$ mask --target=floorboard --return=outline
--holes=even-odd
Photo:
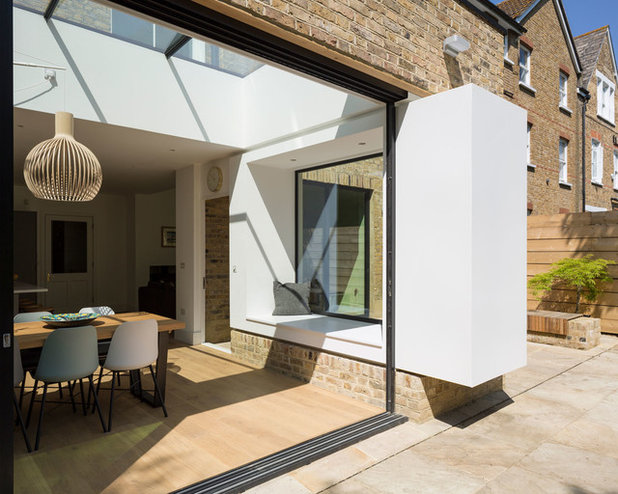
[[[333,393],[265,369],[254,369],[200,346],[192,347],[178,345],[170,349],[166,401],[169,417],[164,419],[161,409],[154,409],[124,391],[115,394],[112,432],[103,434],[96,414],[84,417],[79,409],[74,415],[69,405],[46,405],[40,451],[30,454],[26,452],[20,430],[15,428],[15,493],[107,493],[168,492],[239,466],[333,430],[378,414],[383,410],[342,395]],[[101,391],[101,401],[106,416],[109,392]],[[33,441],[36,420],[32,420],[29,433]],[[149,383],[150,375],[145,375],[142,382]],[[128,378],[123,378],[123,387],[128,386]],[[35,405],[33,418],[39,408]],[[57,391],[51,395],[57,399]]]

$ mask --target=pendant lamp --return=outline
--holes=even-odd
[[[92,200],[98,193],[102,183],[102,172],[101,167],[95,155],[85,146],[76,141],[73,136],[74,130],[73,114],[65,112],[57,112],[55,116],[55,137],[42,142],[33,148],[26,157],[24,168],[24,177],[27,186],[36,198],[58,201],[79,202]]]

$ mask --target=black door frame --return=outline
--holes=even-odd
[[[212,10],[190,0],[111,0],[116,4],[178,27],[228,45],[350,91],[386,103],[385,141],[384,150],[386,181],[386,332],[386,414],[393,414],[395,407],[394,258],[395,236],[394,225],[395,147],[396,123],[394,103],[408,97],[407,91],[341,63]],[[0,240],[0,320],[3,344],[8,337],[8,347],[0,344],[0,391],[3,398],[0,402],[0,423],[5,424],[0,430],[0,462],[3,466],[0,475],[0,492],[9,493],[13,491],[13,410],[9,393],[13,392],[12,372],[13,306],[12,286],[13,246],[13,31],[12,1],[0,2],[0,67],[4,79],[0,92],[0,138],[6,159],[4,166],[0,167],[0,227],[3,234]],[[309,454],[302,453],[303,463],[331,453],[349,443],[344,439],[344,432],[335,431],[331,447],[322,447]],[[371,425],[372,434],[393,426],[405,419],[393,415],[390,419],[378,419],[378,425]],[[192,492],[206,492],[201,485],[195,485]],[[297,465],[284,460],[287,470]],[[356,431],[353,437],[362,437]]]

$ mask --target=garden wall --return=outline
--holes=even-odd
[[[577,258],[590,254],[597,258],[602,258],[618,262],[618,210],[608,212],[582,213],[528,216],[528,278],[534,275],[548,270],[551,263],[566,257]],[[579,312],[601,318],[601,331],[618,335],[618,264],[608,268],[613,283],[605,285],[603,294],[595,304],[588,303],[584,300]],[[549,294],[539,299],[528,293],[528,310],[551,310],[567,312],[575,312],[575,290],[554,290]]]

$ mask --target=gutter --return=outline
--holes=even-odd
[[[494,27],[504,34],[508,31],[511,31],[521,35],[527,31],[519,22],[519,19],[515,20],[488,0],[457,0],[457,2],[467,7],[478,14]]]

